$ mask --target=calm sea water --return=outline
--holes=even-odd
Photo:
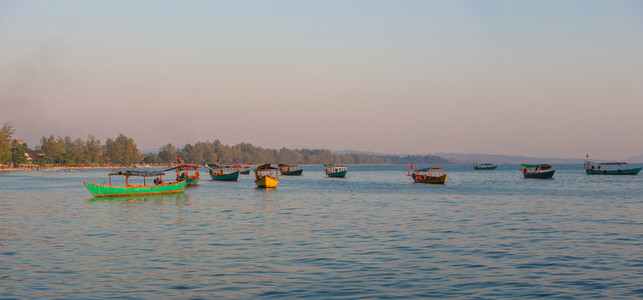
[[[106,170],[82,172],[47,171],[0,174],[0,298],[179,298],[183,299],[216,298],[476,298],[480,299],[549,298],[595,298],[624,299],[643,298],[643,176],[586,176],[581,165],[556,165],[557,172],[552,180],[523,179],[517,165],[500,165],[496,171],[475,171],[468,165],[445,165],[449,177],[446,186],[411,184],[404,165],[378,166],[350,166],[347,179],[325,179],[320,166],[306,166],[302,177],[282,177],[277,190],[256,189],[250,175],[243,175],[238,182],[213,182],[203,170],[200,185],[177,195],[102,199],[92,197],[81,183],[85,181],[101,183],[107,179]]]

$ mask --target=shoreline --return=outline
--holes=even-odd
[[[159,165],[119,165],[97,166],[48,166],[26,167],[0,167],[0,172],[6,172],[29,171],[49,171],[68,170],[72,170],[72,171],[77,169],[81,170],[98,169],[109,169],[142,168],[149,168],[153,167],[166,168],[171,168],[180,164],[161,164]]]

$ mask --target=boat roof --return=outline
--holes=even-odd
[[[210,165],[211,168],[216,168],[220,169],[227,168],[236,168],[239,166],[235,165]]]
[[[238,165],[222,165],[215,163],[211,163],[206,165],[211,168],[232,168],[240,166]]]
[[[279,163],[278,167],[279,165],[279,167],[292,166],[290,167],[298,166],[297,164],[293,164]]]
[[[267,163],[268,164],[264,164],[257,167],[256,170],[264,170],[277,169],[279,168],[272,167],[271,164]]]
[[[548,164],[530,164],[524,163],[520,165],[527,168],[542,167],[547,167],[551,168],[552,166]]]
[[[474,163],[477,165],[493,165],[495,164],[489,163]]]
[[[436,170],[443,169],[442,167],[431,167],[433,168],[429,168],[417,169],[416,171],[420,172],[424,172],[432,170]]]
[[[345,167],[341,164],[339,164],[335,165],[331,163],[323,165],[326,167]]]
[[[606,162],[602,163],[598,163],[598,165],[623,165],[628,163],[625,162]]]
[[[201,166],[194,164],[183,164],[178,166],[163,170],[164,171],[168,171],[178,169],[182,169],[195,170],[199,168]]]
[[[130,171],[116,171],[108,174],[108,175],[112,175],[133,176],[139,176],[148,177],[161,176],[166,174],[164,172],[154,171],[136,171],[132,170]]]

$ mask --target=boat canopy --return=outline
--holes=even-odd
[[[240,166],[238,165],[221,165],[214,163],[216,164],[206,164],[211,168],[220,168],[218,169],[225,168],[236,168]]]
[[[433,167],[435,168],[428,168],[418,169],[415,171],[420,172],[426,172],[431,170],[435,170],[442,169],[444,168],[439,168]]]
[[[141,171],[137,171],[131,170],[133,171],[118,171],[107,174],[110,176],[114,175],[133,176],[151,177],[158,176],[162,176],[166,174],[163,172]]]
[[[276,170],[279,168],[272,167],[271,164],[267,163],[268,164],[264,164],[257,167],[256,170]]]
[[[327,164],[324,164],[324,166],[328,168],[339,167],[345,167],[341,164],[339,164],[335,165],[331,163]]]
[[[298,166],[297,164],[293,164],[279,163],[278,166],[281,167],[286,167],[288,166],[293,167]]]
[[[541,169],[552,168],[552,166],[548,164],[521,164],[522,167],[529,168],[533,168],[540,167]]]
[[[189,164],[183,164],[178,166],[163,170],[164,172],[167,171],[178,169],[196,170],[200,167],[199,165]]]
[[[627,163],[625,162],[607,162],[603,163],[599,163],[596,165],[627,165]]]

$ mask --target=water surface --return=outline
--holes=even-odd
[[[7,298],[304,298],[477,298],[481,299],[516,298],[643,298],[643,180],[641,176],[586,176],[581,165],[556,165],[554,180],[523,179],[517,165],[501,165],[495,171],[474,171],[470,165],[446,165],[447,186],[412,184],[403,165],[349,166],[348,178],[325,178],[321,166],[306,166],[303,177],[282,177],[277,190],[256,189],[250,175],[241,175],[239,182],[213,182],[203,170],[200,185],[177,195],[141,197],[93,198],[81,183],[85,181],[104,183],[108,170],[80,172],[47,171],[0,174],[0,296]]]

